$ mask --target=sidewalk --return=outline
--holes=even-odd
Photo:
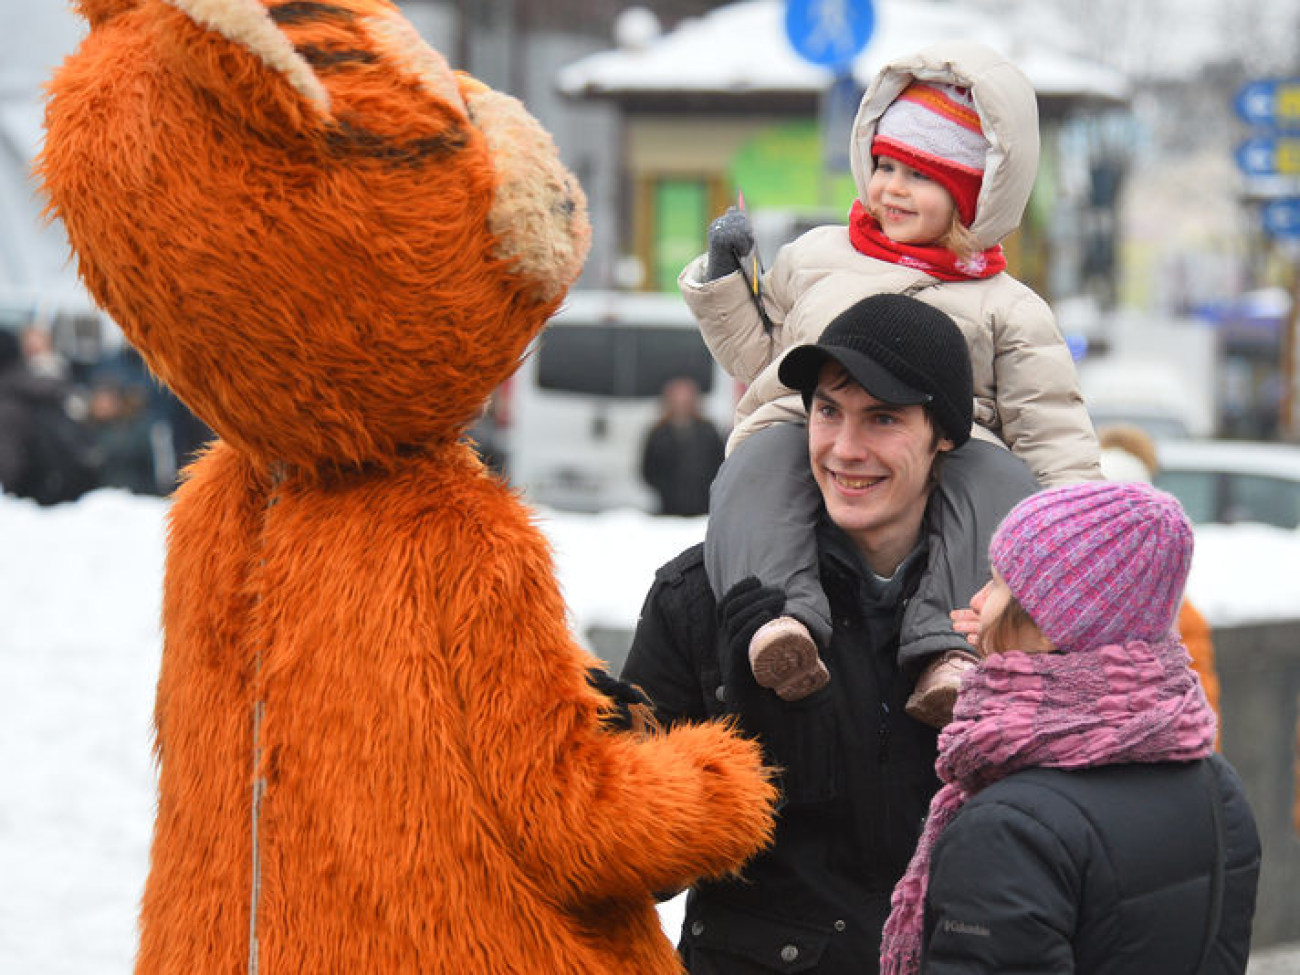
[[[1300,943],[1273,946],[1253,952],[1250,958],[1246,975],[1300,975]]]

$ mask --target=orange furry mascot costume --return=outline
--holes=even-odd
[[[544,131],[515,102],[448,68],[386,0],[77,0],[91,32],[51,82],[40,175],[53,212],[64,222],[85,283],[159,375],[221,438],[192,469],[172,505],[164,603],[165,647],[156,708],[159,796],[151,866],[142,906],[138,973],[676,973],[677,957],[660,929],[652,894],[737,868],[769,838],[772,792],[754,745],[715,725],[646,736],[612,729],[610,702],[587,684],[592,659],[571,639],[547,544],[514,494],[487,473],[459,436],[562,299],[589,246],[584,199]]]

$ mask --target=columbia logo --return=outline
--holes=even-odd
[[[969,935],[988,938],[991,931],[983,925],[951,920],[944,920],[940,926],[944,932],[962,935]]]

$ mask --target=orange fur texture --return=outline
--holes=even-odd
[[[384,0],[78,0],[92,31],[51,82],[40,174],[52,213],[64,222],[86,284],[161,378],[221,435],[172,503],[163,613],[165,645],[156,709],[159,797],[151,864],[142,907],[138,973],[676,973],[680,966],[654,911],[653,893],[736,870],[770,839],[773,790],[754,744],[716,725],[642,735],[613,731],[584,674],[595,662],[570,635],[547,544],[518,498],[482,467],[458,437],[563,297],[587,251],[585,202],[543,130],[513,101],[449,70]]]

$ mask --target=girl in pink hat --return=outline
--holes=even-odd
[[[917,851],[895,890],[882,942],[881,973],[1038,971],[1060,973],[1240,973],[1246,966],[1261,854],[1254,819],[1235,772],[1213,749],[1217,722],[1173,627],[1192,555],[1192,530],[1176,499],[1142,483],[1085,483],[1043,491],[1018,504],[999,528],[989,549],[993,578],[971,603],[978,620],[972,639],[983,659],[964,677],[953,720],[940,735],[937,770],[944,785],[933,799]]]

